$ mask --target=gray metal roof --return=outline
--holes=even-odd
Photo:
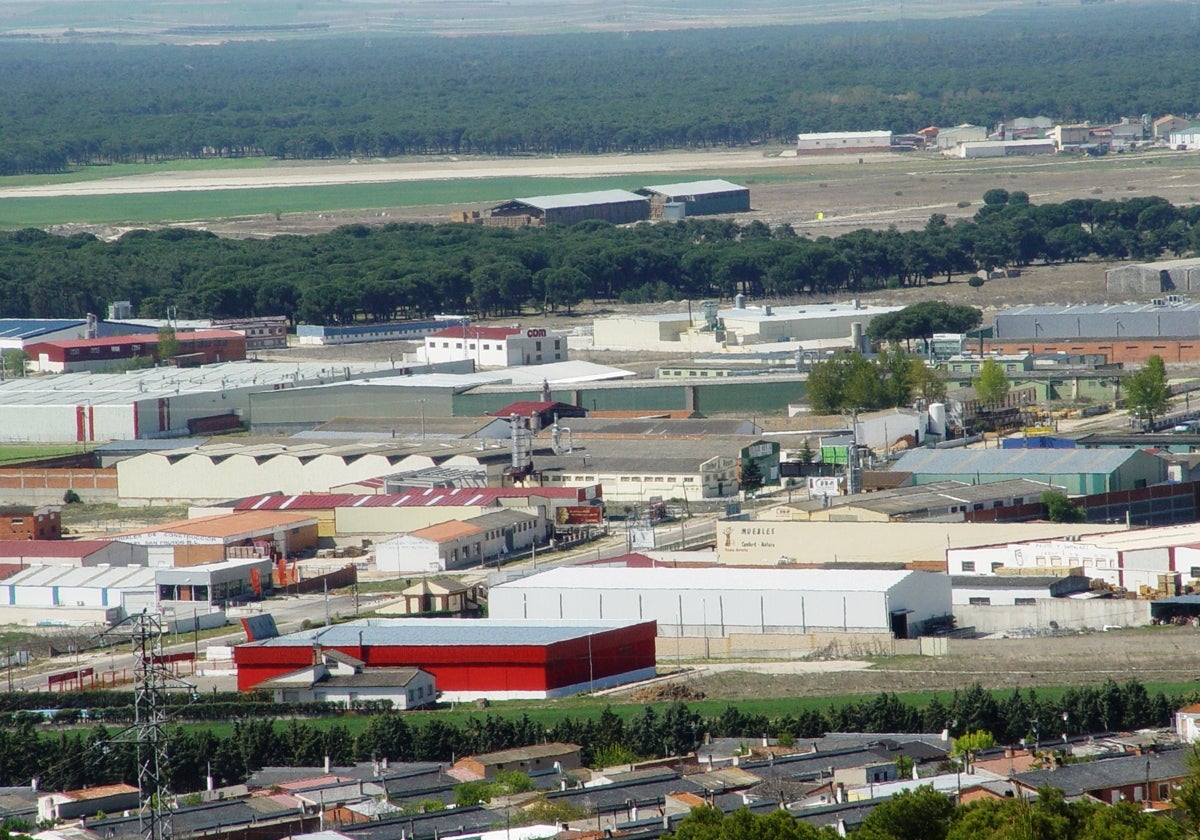
[[[525,204],[543,210],[585,206],[595,206],[647,201],[644,197],[625,190],[612,189],[597,191],[528,197],[515,199],[511,203]]]
[[[715,179],[660,185],[652,185],[641,188],[638,193],[654,193],[672,198],[684,198],[693,199],[710,195],[719,195],[734,192],[745,192],[748,188],[725,180]]]
[[[1165,307],[1146,303],[1130,304],[1087,304],[1055,305],[1021,305],[1013,307],[997,314],[997,319],[1015,315],[1030,316],[1109,314],[1116,315],[1149,312],[1169,312],[1184,311],[1195,312],[1200,311],[1200,303],[1189,302]],[[1200,261],[1188,260],[1183,262],[1189,264],[1200,264]]]
[[[641,622],[605,621],[506,621],[486,619],[385,619],[374,618],[359,620],[329,627],[314,628],[250,644],[271,647],[311,646],[315,641],[325,646],[390,645],[424,645],[429,646],[550,644],[634,625]]]
[[[1175,779],[1189,775],[1190,749],[1178,749],[1142,755],[1123,756],[1067,765],[1051,770],[1039,770],[1016,774],[1014,779],[1026,788],[1035,789],[1045,786],[1060,789],[1066,797],[1079,796],[1086,793],[1124,785],[1144,784],[1148,777],[1151,782]]]
[[[854,507],[894,516],[943,508],[948,505],[984,503],[1032,494],[1036,496],[1048,490],[1064,491],[1066,487],[1020,478],[985,484],[971,484],[954,480],[914,486],[894,488],[865,494],[831,497],[826,505],[820,498],[792,505],[799,510],[814,511],[830,507]]]
[[[536,521],[537,516],[518,510],[499,510],[463,520],[468,524],[472,525],[486,531],[493,528],[505,528]]]
[[[977,450],[959,449],[945,450],[922,449],[906,452],[893,466],[893,470],[902,472],[955,475],[996,474],[1036,475],[1057,474],[1111,474],[1132,459],[1140,457],[1152,457],[1138,450],[1114,449],[1002,449]]]

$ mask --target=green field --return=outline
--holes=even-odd
[[[437,205],[455,205],[499,201],[519,196],[633,187],[665,178],[679,180],[679,173],[638,176],[610,176],[595,178],[539,178],[525,177],[422,181],[381,184],[357,184],[112,195],[11,198],[0,201],[0,228],[40,227],[71,222],[81,223],[140,224],[283,213],[315,212]]]
[[[84,444],[56,444],[44,445],[24,444],[0,445],[0,465],[6,465],[44,458],[51,458],[84,453],[94,448],[95,444]]]
[[[618,698],[599,699],[590,696],[552,701],[512,701],[495,703],[485,709],[478,709],[472,704],[460,704],[451,709],[405,712],[408,723],[419,726],[432,719],[459,726],[471,720],[483,720],[490,716],[513,719],[526,716],[535,723],[548,727],[568,718],[577,719],[598,718],[605,707],[610,707],[615,714],[627,720],[640,715],[646,704],[661,712],[669,703],[641,704]],[[754,700],[709,700],[686,702],[687,707],[708,718],[718,717],[730,706],[735,706],[746,715],[761,715],[776,718],[809,710],[819,710],[877,697],[877,694],[832,697],[765,698]],[[369,725],[370,715],[349,715],[305,720],[317,727],[345,726],[353,735]],[[1192,697],[1197,693],[1197,685],[1191,682],[1155,682],[1143,684],[1150,694],[1164,693],[1170,696]],[[949,701],[950,692],[915,692],[896,694],[901,703],[923,706],[936,696]],[[225,738],[232,730],[232,723],[183,724],[184,729],[205,729]],[[1051,700],[1059,698],[1069,689],[1065,687],[1049,687],[1035,689],[1037,697]],[[998,699],[1011,695],[1011,689],[991,691]]]

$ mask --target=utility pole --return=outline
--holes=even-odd
[[[138,827],[141,840],[170,840],[173,836],[171,795],[168,781],[169,777],[166,726],[169,715],[169,689],[184,688],[195,698],[195,687],[181,680],[168,669],[163,650],[164,626],[161,614],[144,611],[130,617],[102,635],[129,633],[134,661],[134,723],[115,737],[113,741],[133,741],[136,746],[137,774],[140,797],[138,812]]]

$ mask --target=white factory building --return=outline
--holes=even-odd
[[[1181,585],[1200,580],[1200,523],[1082,535],[1077,538],[1016,542],[972,548],[951,548],[946,551],[949,574],[957,576],[1025,574],[1064,576],[1074,573],[1102,580],[1112,586],[1138,592],[1142,586],[1157,590],[1165,574]]]
[[[616,349],[671,350],[710,350],[721,347],[773,344],[801,344],[815,342],[832,342],[852,346],[852,334],[862,337],[872,319],[901,308],[865,305],[856,300],[846,304],[823,303],[792,306],[747,306],[739,294],[732,309],[716,309],[707,303],[684,312],[659,314],[630,314],[598,319],[593,323],[594,346]]]
[[[489,617],[500,620],[584,620],[657,621],[659,636],[723,637],[735,634],[805,635],[810,633],[891,634],[898,638],[916,637],[926,623],[951,614],[951,580],[944,574],[909,571],[845,569],[615,568],[564,567],[493,586],[489,593]]]
[[[142,567],[102,567],[76,568],[56,566],[32,566],[0,582],[0,623],[29,625],[70,626],[113,623],[145,608],[156,610],[155,570]]]
[[[246,422],[250,419],[254,394],[370,376],[398,376],[404,372],[386,363],[267,363],[246,361],[191,368],[165,367],[119,373],[78,372],[48,376],[10,378],[0,382],[0,441],[39,442],[84,442],[182,436],[189,434],[189,424],[223,415],[235,415]]]
[[[549,330],[543,327],[526,328],[516,327],[487,327],[462,325],[444,329],[426,337],[422,354],[424,361],[430,364],[452,362],[467,359],[472,360],[477,368],[502,368],[563,362],[569,359],[566,333]]]

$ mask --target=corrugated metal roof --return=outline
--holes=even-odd
[[[643,187],[641,191],[654,193],[671,197],[697,197],[746,191],[748,188],[725,180],[715,179],[660,185],[652,185]]]
[[[115,535],[110,539],[118,541],[125,537],[163,533],[175,533],[196,536],[224,538],[235,537],[255,531],[279,527],[296,527],[303,524],[316,522],[315,517],[303,514],[278,511],[242,511],[233,513],[176,521]]]
[[[984,474],[1006,474],[1027,475],[1110,474],[1135,457],[1148,457],[1138,450],[1112,449],[1005,449],[972,450],[962,449],[945,450],[922,449],[906,452],[892,468],[900,472],[955,475]]]
[[[11,339],[26,339],[62,330],[86,326],[86,321],[81,319],[0,319],[0,338]]]
[[[33,566],[6,579],[4,585],[33,586],[57,586],[62,587],[138,589],[153,588],[155,580],[155,570],[144,567],[89,567]]]
[[[483,533],[483,528],[456,520],[451,520],[412,531],[409,536],[437,542],[443,542],[464,537],[475,536]]]
[[[496,588],[517,589],[617,589],[631,591],[661,590],[746,591],[876,592],[890,589],[911,575],[934,574],[901,570],[855,570],[726,567],[690,568],[638,568],[572,567],[554,569],[502,584]]]
[[[634,202],[645,202],[645,198],[632,192],[618,189],[528,197],[515,199],[515,203],[526,204],[541,210],[583,206],[593,206]]]
[[[110,542],[94,540],[35,540],[28,541],[16,540],[0,540],[0,558],[23,558],[27,560],[31,558],[83,558],[109,547]]]
[[[588,621],[507,621],[488,619],[385,619],[373,618],[349,622],[331,627],[316,628],[248,644],[267,647],[311,647],[315,641],[326,647],[384,645],[453,646],[472,645],[544,645],[652,622]]]

